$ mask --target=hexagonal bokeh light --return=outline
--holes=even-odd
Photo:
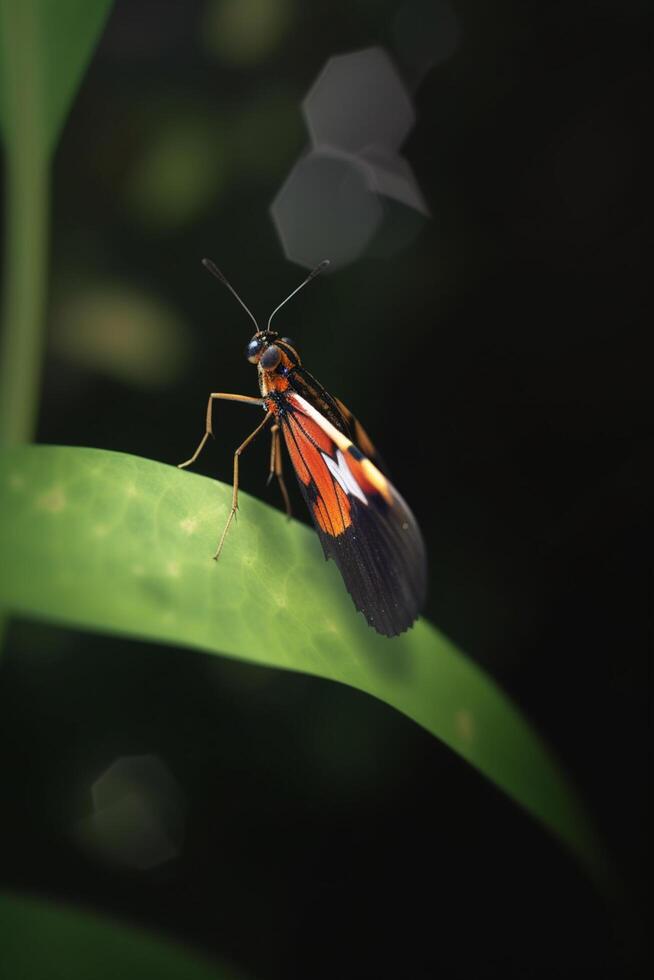
[[[163,762],[155,755],[119,756],[93,784],[91,789],[94,811],[92,816],[78,823],[77,834],[79,844],[106,862],[138,870],[149,870],[179,855],[183,841],[186,805],[180,786]]]
[[[368,164],[372,188],[380,194],[417,211],[424,216],[430,216],[429,208],[421,192],[417,181],[407,160],[399,154],[380,146],[369,146],[362,151],[360,158]]]
[[[289,259],[307,267],[315,267],[323,258],[329,258],[332,268],[343,266],[358,257],[367,246],[381,222],[383,213],[382,207],[371,186],[371,175],[367,167],[358,158],[348,155],[338,155],[328,151],[314,150],[296,164],[274,201],[271,212],[286,254]]]
[[[304,100],[303,110],[314,146],[330,146],[356,153],[372,144],[398,148],[408,134],[415,121],[415,112],[407,90],[389,56],[382,48],[374,47],[330,58]]]
[[[271,215],[288,259],[306,267],[314,267],[324,258],[329,258],[333,268],[346,265],[361,256],[372,242],[381,226],[393,221],[392,212],[383,207],[384,198],[390,198],[426,218],[429,210],[408,162],[400,155],[399,148],[416,120],[410,96],[390,57],[382,48],[374,47],[330,58],[302,103],[313,147],[294,166],[271,206]],[[387,240],[400,242],[401,237],[391,235]]]

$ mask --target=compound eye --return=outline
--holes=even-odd
[[[246,357],[251,364],[256,364],[259,359],[261,348],[261,341],[255,338],[253,338],[248,344],[246,348]]]
[[[281,358],[281,351],[274,345],[270,345],[263,353],[260,358],[261,367],[265,370],[274,370],[280,362]]]

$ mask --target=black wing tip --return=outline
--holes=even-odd
[[[379,634],[390,638],[394,638],[402,635],[412,629],[419,619],[419,614],[412,619],[403,624],[384,625],[376,623],[373,619],[364,615],[368,624]]]
[[[405,603],[399,603],[392,605],[375,603],[371,604],[348,588],[356,608],[364,617],[369,626],[381,635],[389,637],[397,637],[409,631],[419,620],[424,601],[423,595],[418,602],[415,596]]]
[[[392,638],[407,632],[418,620],[425,603],[428,585],[427,564],[423,541],[416,523],[403,501],[398,497],[398,510],[387,512],[394,518],[390,523],[382,522],[387,531],[400,529],[400,538],[392,533],[387,537],[368,525],[368,521],[374,520],[374,509],[352,500],[353,524],[343,534],[336,537],[318,531],[326,559],[332,559],[338,567],[355,608],[361,613],[369,626],[381,635]]]

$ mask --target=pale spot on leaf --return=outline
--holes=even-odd
[[[198,520],[192,517],[188,517],[180,522],[179,526],[186,534],[190,535],[194,533],[198,526]]]
[[[110,531],[110,526],[106,524],[97,524],[92,527],[92,532],[95,537],[102,538],[107,537]]]
[[[179,578],[181,570],[180,569],[179,563],[175,561],[167,562],[166,569],[166,574],[173,578]]]
[[[59,486],[55,486],[38,497],[36,503],[38,509],[52,513],[60,513],[65,507],[67,502],[63,489]]]
[[[11,490],[18,490],[23,488],[25,482],[24,479],[21,475],[16,473],[12,473],[9,477],[8,484]]]
[[[469,710],[461,708],[455,713],[455,726],[457,734],[463,741],[471,742],[475,735],[475,721],[472,714]]]

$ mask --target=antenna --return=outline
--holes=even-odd
[[[285,300],[274,309],[269,318],[267,326],[267,330],[270,330],[270,326],[273,318],[278,311],[301,289],[330,265],[330,261],[326,258],[315,268],[313,270],[306,279],[287,296]]]
[[[203,266],[213,275],[226,286],[250,317],[254,323],[257,333],[260,333],[259,327],[253,314],[240,297],[221,271],[212,260],[203,257],[202,262]]]

